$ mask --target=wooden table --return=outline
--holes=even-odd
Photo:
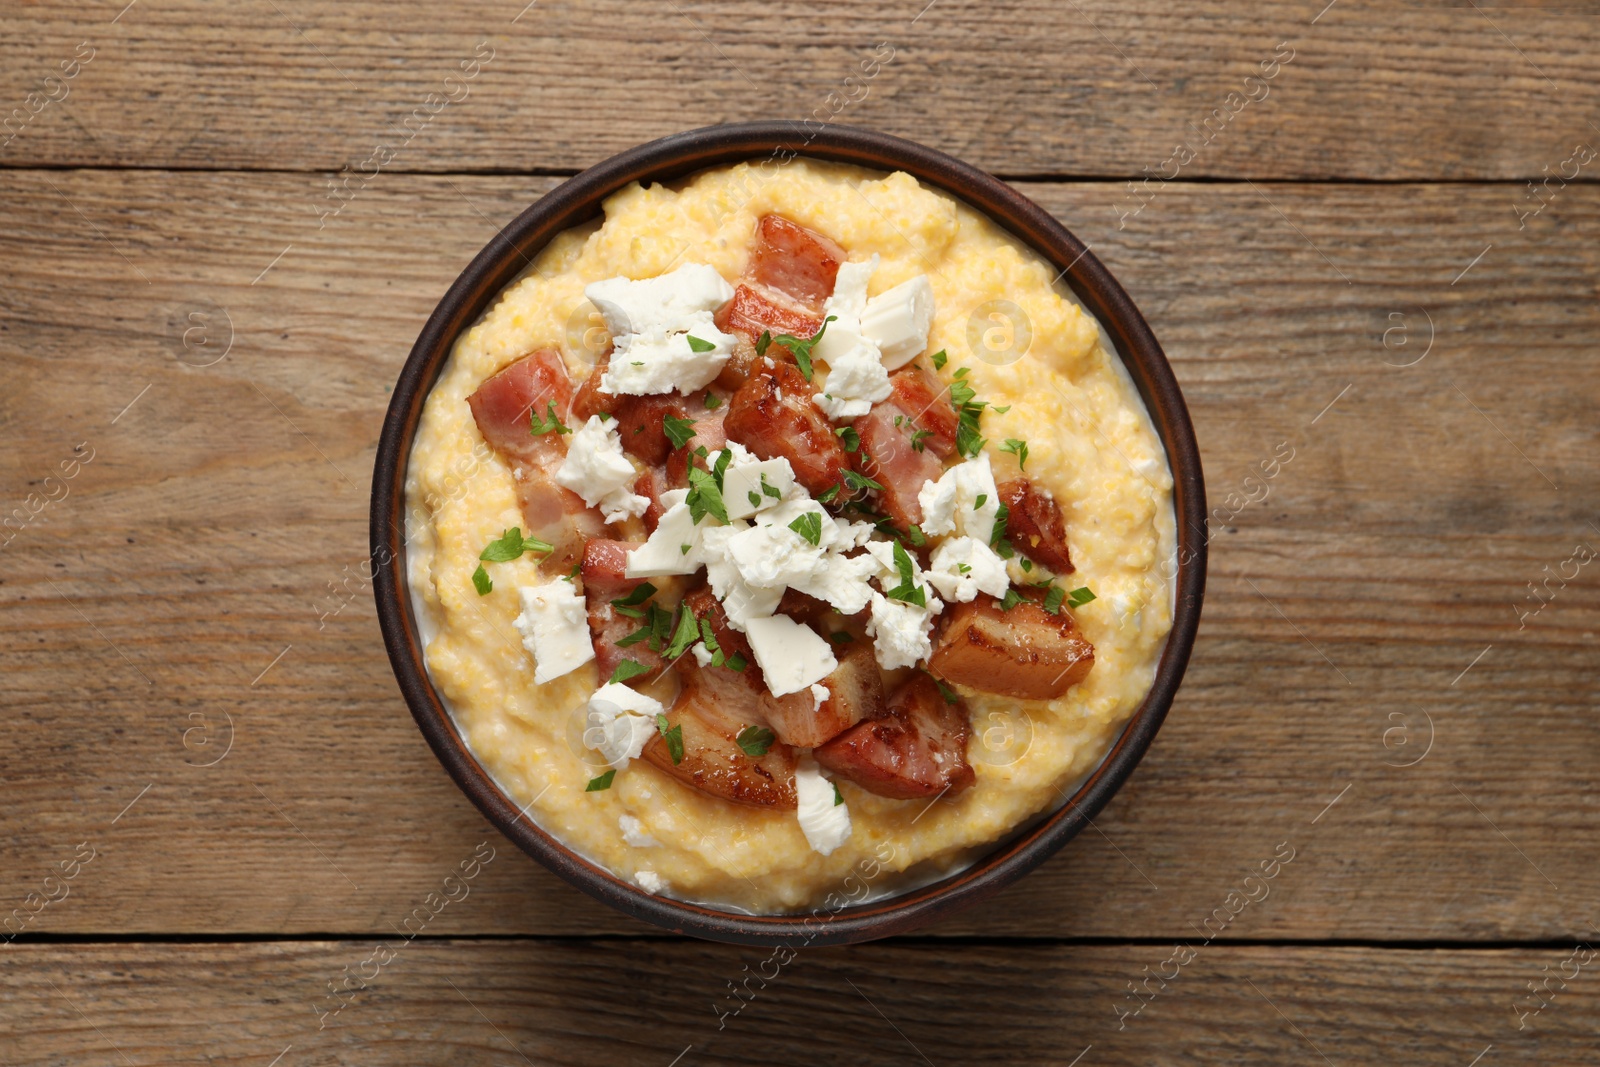
[[[0,892],[23,932],[0,951],[0,1061],[11,1064],[641,1063],[1477,1064],[1593,1062],[1600,1014],[1596,694],[1600,224],[1597,22],[1578,5],[1188,4],[1099,0],[793,5],[787,14],[755,0],[418,3],[100,1],[3,9],[0,286],[3,694]],[[1187,390],[1215,506],[1208,604],[1187,682],[1150,755],[1091,831],[998,899],[912,939],[800,954],[734,1015],[730,986],[773,969],[766,952],[668,938],[572,892],[500,839],[443,774],[397,695],[362,576],[371,462],[389,388],[427,312],[470,256],[519,210],[578,169],[645,139],[702,124],[774,116],[868,124],[953,152],[1011,180],[1091,244],[1149,316]],[[485,842],[494,853],[462,898],[431,914],[445,877]],[[1292,856],[1247,904],[1244,878],[1275,857]],[[396,927],[421,906],[426,932],[403,944]],[[1293,458],[1264,481],[1258,465],[1286,447]]]

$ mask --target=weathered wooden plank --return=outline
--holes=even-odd
[[[1595,515],[1596,278],[1600,191],[1572,187],[1521,231],[1504,187],[1208,185],[1169,188],[1119,230],[1118,191],[1103,185],[1029,185],[1029,190],[1096,247],[1147,311],[1186,385],[1217,505],[1285,441],[1296,450],[1258,502],[1219,517],[1203,634],[1179,704],[1143,767],[1090,833],[1005,896],[937,933],[1185,937],[1282,841],[1298,851],[1270,897],[1229,928],[1230,937],[1492,939],[1576,936],[1590,919],[1583,895],[1596,826],[1592,666],[1600,604],[1591,567],[1540,594],[1551,601],[1534,617],[1527,585],[1570,558],[1574,543],[1600,544]],[[3,510],[19,507],[84,442],[75,478],[0,549],[0,694],[17,742],[0,752],[10,811],[0,838],[0,900],[18,903],[82,840],[99,850],[65,899],[35,919],[31,932],[383,932],[491,832],[438,769],[397,697],[361,580],[368,470],[388,388],[425,314],[469,255],[552,179],[383,176],[319,231],[306,176],[14,171],[1,193],[0,349],[12,371],[0,403]],[[440,915],[433,933],[639,932],[503,848],[468,906]]]
[[[674,941],[534,942],[372,942],[18,947],[0,973],[1,1007],[16,1067],[60,1063],[386,1064],[422,1062],[464,1064],[924,1063],[1239,1064],[1394,1062],[1461,1067],[1492,1049],[1490,1062],[1581,1062],[1590,1052],[1597,1021],[1592,950],[1561,947],[1507,951],[1421,951],[1362,948],[1190,946],[1176,956],[1174,945],[1071,946],[886,944],[846,950],[795,948],[778,954]]]
[[[1291,178],[1542,178],[1596,136],[1586,105],[1597,87],[1595,21],[1560,5],[1381,5],[1362,1],[1171,5],[1152,0],[1058,4],[1042,0],[921,0],[895,5],[837,2],[781,12],[755,0],[700,0],[649,13],[619,0],[455,4],[448,20],[423,3],[242,3],[220,10],[194,1],[130,6],[114,1],[87,9],[19,5],[0,16],[5,41],[0,162],[5,164],[249,168],[421,170],[579,168],[645,140],[696,126],[763,117],[865,124],[933,144],[1002,174]]]

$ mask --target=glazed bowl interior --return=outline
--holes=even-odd
[[[842,944],[903,933],[990,895],[1037,866],[1080,831],[1130,775],[1165,717],[1185,669],[1199,621],[1206,562],[1204,481],[1193,430],[1177,383],[1154,335],[1123,289],[1085,246],[1044,210],[997,179],[932,149],[865,129],[768,122],[706,128],[665,138],[625,152],[578,175],[543,197],[498,234],[457,279],[426,323],[399,377],[383,427],[375,467],[370,528],[379,623],[402,693],[434,752],[463,791],[507,837],[566,881],[629,914],[677,932],[741,944]],[[751,915],[645,893],[584,858],[543,830],[496,783],[465,744],[428,675],[407,576],[404,487],[412,443],[426,399],[461,334],[471,327],[557,233],[600,217],[604,200],[633,181],[668,182],[720,164],[768,160],[779,167],[796,155],[884,171],[900,170],[967,203],[1052,263],[1085,310],[1098,321],[1134,382],[1163,445],[1172,471],[1177,540],[1173,623],[1150,690],[1101,761],[1060,807],[1022,826],[960,872],[892,897],[802,914]]]

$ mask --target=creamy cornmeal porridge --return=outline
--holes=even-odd
[[[802,160],[766,173],[748,164],[712,170],[674,185],[629,186],[606,201],[603,221],[563,233],[457,344],[423,411],[407,481],[411,584],[430,621],[427,666],[475,755],[539,824],[575,850],[648,891],[764,914],[804,909],[821,900],[865,860],[915,880],[950,869],[1052,805],[1099,760],[1148,690],[1171,622],[1171,473],[1139,398],[1093,321],[1054,285],[1055,270],[983,216],[912,178]]]

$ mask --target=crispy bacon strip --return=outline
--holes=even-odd
[[[637,544],[596,537],[589,540],[583,550],[581,570],[586,598],[590,630],[595,652],[597,669],[602,682],[610,678],[620,660],[630,659],[651,668],[652,674],[639,676],[640,684],[650,681],[659,675],[663,662],[659,654],[651,650],[646,640],[621,648],[617,642],[638,630],[644,621],[618,612],[611,601],[628,597],[644,580],[626,578],[627,555]]]
[[[929,670],[950,682],[966,685],[978,690],[1027,699],[1051,699],[1062,695],[1087,676],[1094,663],[1094,647],[1082,635],[1069,612],[1050,613],[1032,599],[1025,599],[1006,612],[993,597],[982,593],[973,602],[949,606],[929,660]]]
[[[958,422],[951,405],[942,394],[942,386],[916,362],[890,375],[891,395],[852,423],[862,443],[859,464],[864,473],[884,486],[878,497],[883,511],[902,529],[921,522],[924,516],[917,496],[925,482],[939,478],[943,470],[942,460],[953,453]]]
[[[756,807],[793,810],[796,806],[794,786],[795,754],[791,747],[775,740],[763,756],[751,757],[737,743],[737,730],[725,724],[726,714],[713,692],[704,686],[686,683],[673,707],[666,714],[670,727],[680,727],[684,753],[681,762],[673,763],[669,746],[659,734],[644,746],[642,757],[660,770],[693,789],[724,800]]]
[[[857,724],[813,752],[819,763],[876,795],[907,799],[957,793],[975,783],[975,773],[965,757],[968,734],[967,712],[961,703],[947,703],[932,678],[920,671],[893,693],[880,715]]]
[[[717,384],[729,389],[735,389],[744,383],[757,357],[755,344],[765,331],[775,335],[786,334],[801,338],[810,338],[822,327],[822,319],[797,306],[779,294],[742,283],[735,287],[735,296],[717,312],[714,320],[719,329],[738,338],[733,354],[718,376]],[[768,351],[782,359],[787,350],[781,347]]]
[[[697,456],[696,451],[701,447],[706,448],[708,456],[726,447],[728,438],[725,429],[725,421],[729,411],[729,404],[725,401],[712,411],[704,408],[704,393],[697,393],[688,400],[689,417],[694,423],[694,436],[681,448],[672,450],[665,461],[665,475],[669,487],[680,488],[687,486],[687,472],[691,462],[703,469],[709,469],[706,459]]]
[[[766,215],[759,220],[747,274],[757,282],[792,297],[813,311],[818,310],[833,291],[839,266],[847,259],[846,253],[835,241],[778,215]]]
[[[558,434],[533,435],[531,431],[531,413],[536,410],[542,420],[547,416],[549,403],[554,402],[558,416],[567,410],[572,401],[572,386],[562,357],[553,349],[541,349],[509,365],[483,381],[477,390],[467,398],[480,432],[490,446],[509,459],[532,463],[546,462],[554,454],[564,454],[565,447]]]
[[[725,427],[728,437],[744,445],[762,459],[787,458],[798,481],[810,492],[817,495],[842,482],[844,471],[851,469],[851,457],[833,431],[831,423],[811,399],[816,390],[792,364],[761,360],[754,367],[751,375],[729,400]]]
[[[1030,479],[1018,478],[1000,484],[997,489],[1000,500],[1008,509],[1006,535],[1016,549],[1062,574],[1072,573],[1074,569],[1066,538],[1065,524],[1058,504],[1050,495],[1034,486]]]
[[[769,697],[765,706],[767,720],[780,739],[797,747],[816,747],[826,743],[865,719],[877,717],[883,710],[882,680],[872,648],[864,642],[854,642],[838,654],[839,666],[820,683],[827,688],[829,695],[819,708],[809,689],[778,700]]]

